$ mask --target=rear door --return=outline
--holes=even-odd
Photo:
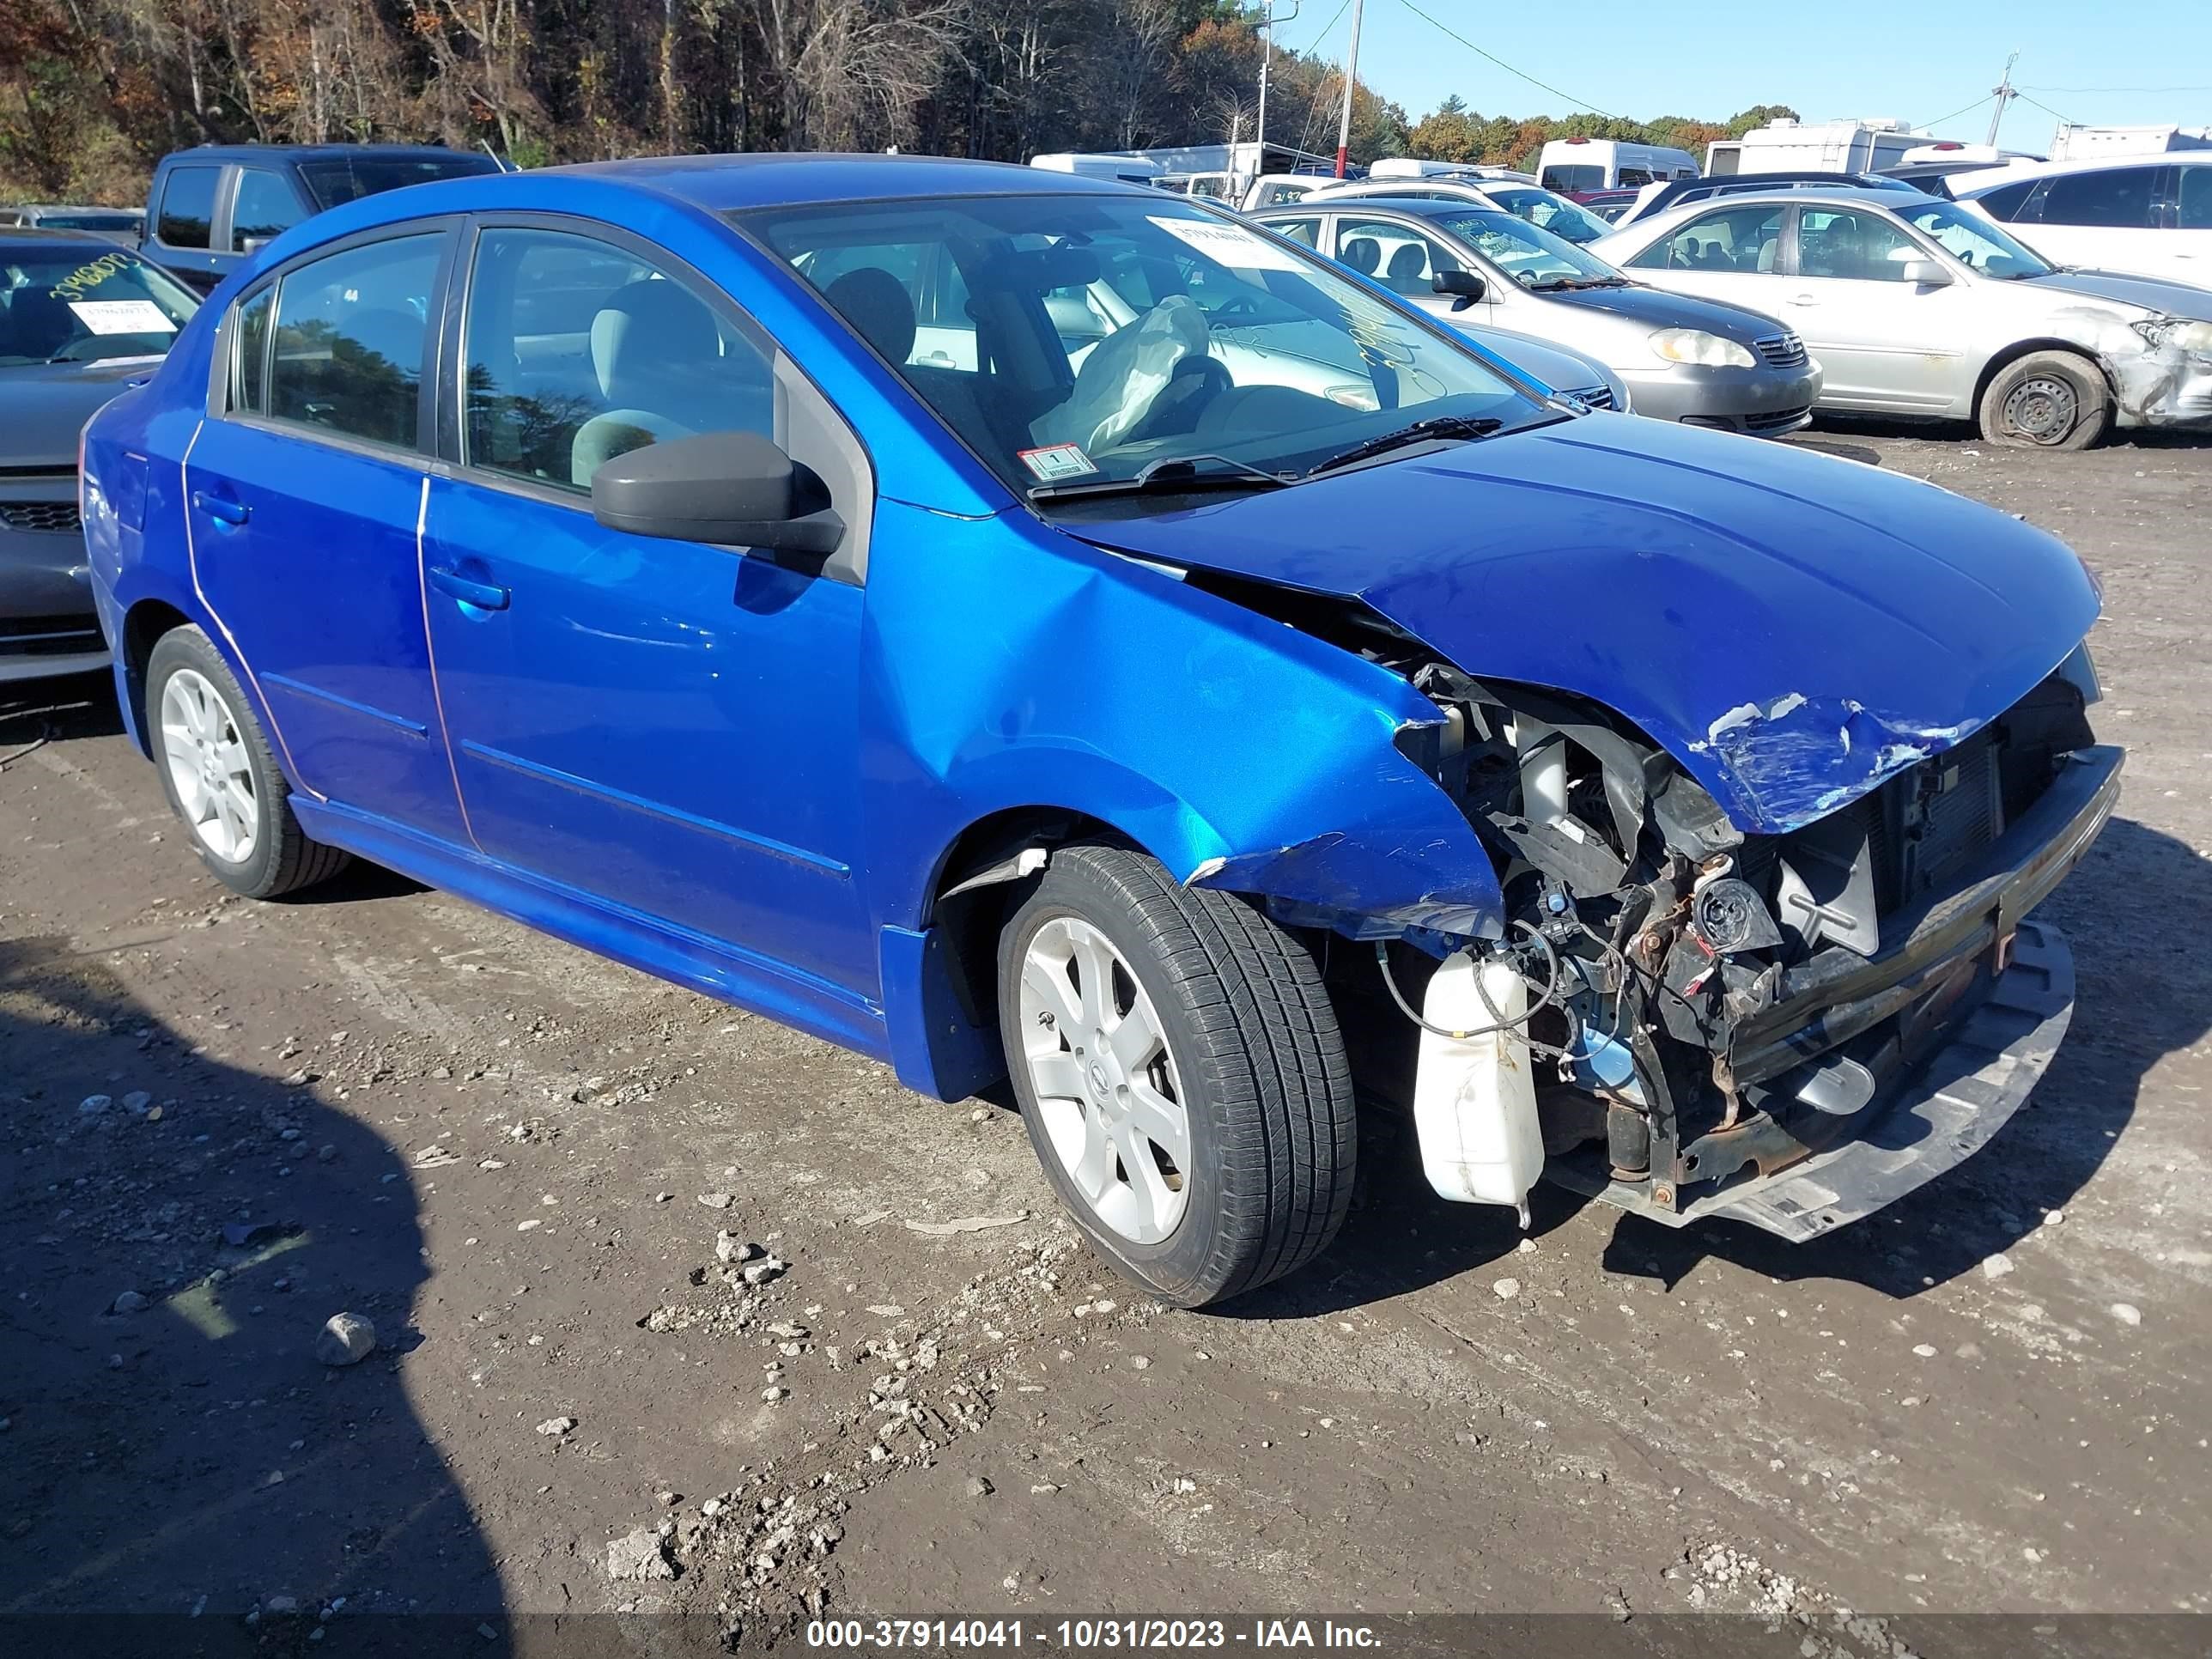
[[[319,251],[256,285],[226,318],[220,347],[227,373],[185,461],[185,507],[194,580],[260,694],[295,781],[340,808],[450,840],[460,833],[457,804],[431,683],[417,548],[428,466],[434,317],[454,238],[450,222],[417,222]]]
[[[210,291],[219,280],[222,267],[214,249],[214,233],[225,168],[219,161],[174,163],[159,175],[143,250],[148,257],[202,294]]]
[[[2056,264],[2108,271],[2185,279],[2191,266],[2173,258],[2173,237],[2161,228],[2161,185],[2169,169],[2162,163],[2108,167],[2057,175],[2046,180],[2014,228],[2019,238]]]

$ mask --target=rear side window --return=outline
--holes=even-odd
[[[2155,167],[2127,167],[2062,176],[2049,181],[2039,217],[2045,224],[2130,228],[2153,228],[2154,188],[2158,171]]]
[[[277,293],[267,411],[271,416],[361,440],[405,448],[416,447],[430,302],[436,281],[443,234],[406,236],[354,247],[295,268],[284,275]]]
[[[173,247],[208,249],[219,167],[202,166],[175,167],[167,176],[158,212],[156,234],[161,241]]]
[[[270,240],[305,217],[290,184],[279,175],[258,167],[241,171],[232,210],[232,246],[242,252],[248,239]]]
[[[2037,180],[2028,179],[1983,193],[1974,198],[1975,204],[1993,218],[2002,222],[2012,222],[2016,219],[2035,187]]]
[[[1267,227],[1276,234],[1297,242],[1309,248],[1316,248],[1318,245],[1320,219],[1316,217],[1273,221]]]
[[[1784,209],[1772,204],[1726,209],[1704,214],[1668,237],[1652,245],[1627,263],[1630,268],[1711,271],[1723,274],[1772,274],[1778,270]]]
[[[269,324],[275,289],[265,286],[240,306],[235,323],[231,403],[234,411],[258,415],[266,412],[266,380]]]
[[[1622,167],[1618,170],[1616,184],[1619,188],[1640,188],[1654,182],[1653,177],[1649,170],[1638,167]]]

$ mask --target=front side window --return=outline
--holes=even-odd
[[[1924,252],[1902,229],[1872,211],[1806,208],[1800,216],[1798,274],[1809,278],[1903,282],[1905,263],[1924,258]]]
[[[268,413],[273,417],[359,440],[405,448],[417,447],[420,393],[428,341],[428,319],[444,237],[432,233],[361,245],[295,268],[283,276],[276,302],[274,347],[269,377]]]
[[[305,217],[290,185],[278,174],[258,167],[244,169],[240,173],[233,206],[231,231],[233,249],[243,251],[247,240],[270,240]]]
[[[165,355],[199,301],[186,289],[133,252],[113,247],[94,252],[99,244],[64,242],[34,253],[15,249],[0,254],[0,367]]]
[[[743,430],[775,437],[774,384],[768,358],[684,282],[650,261],[615,245],[564,232],[507,227],[484,230],[477,242],[465,331],[464,459],[469,465],[580,494],[588,493],[592,474],[609,459],[653,443],[707,432]]]
[[[2181,229],[2212,230],[2212,167],[2197,166],[2179,168],[2179,225]]]
[[[1930,237],[1965,264],[1991,276],[2014,281],[2051,274],[2051,266],[2007,233],[1970,212],[1946,201],[1932,201],[1899,213],[1907,223]]]
[[[2143,167],[2102,170],[2055,177],[2048,182],[2039,217],[2045,224],[2123,228],[2152,228],[2156,167]]]
[[[1641,188],[1654,182],[1653,174],[1645,167],[1625,167],[1618,169],[1616,186],[1620,188]]]
[[[1980,193],[1974,198],[1975,204],[1990,217],[2000,222],[2011,222],[2018,216],[2039,181],[2031,179]]]
[[[160,240],[169,246],[187,249],[208,249],[215,199],[221,168],[210,166],[181,166],[173,168],[166,178],[157,218],[156,234]]]
[[[756,210],[732,218],[803,277],[939,419],[1018,493],[1060,483],[1130,481],[1146,468],[1184,459],[1210,470],[1225,461],[1281,477],[1418,419],[1446,416],[1517,425],[1550,415],[1449,336],[1278,237],[1167,198],[1025,194]],[[947,265],[965,290],[966,349],[938,357],[923,337],[920,310],[947,282]],[[1104,325],[1103,338],[1081,327],[1072,301]]]
[[[1649,246],[1627,262],[1629,268],[1710,272],[1718,274],[1772,274],[1778,270],[1784,209],[1773,204],[1727,208],[1703,215]]]

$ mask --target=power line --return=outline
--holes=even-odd
[[[1567,102],[1571,110],[1581,110],[1611,119],[1624,119],[1521,70],[1460,34],[1413,3],[1413,0],[1399,0],[1406,9],[1441,33],[1511,75]]]
[[[2064,124],[2074,125],[2071,118],[2031,97],[2015,88],[2015,94],[2021,101],[2028,103]]]
[[[1328,21],[1302,51],[1301,55],[1311,56],[1332,31],[1341,18],[1349,3],[1349,0],[1340,0],[1340,3],[1331,15]]]
[[[2058,94],[2197,94],[2212,92],[2212,86],[2118,87],[2039,86],[2025,89]]]
[[[1930,130],[1958,117],[1970,112],[1985,104],[1996,94],[1992,93],[1986,93],[1969,105],[1942,117],[1917,124],[1922,129]]]

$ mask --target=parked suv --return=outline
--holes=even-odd
[[[395,188],[444,178],[500,172],[501,165],[490,155],[425,146],[331,144],[295,146],[204,146],[173,153],[161,161],[150,188],[142,249],[146,257],[202,293],[210,291],[262,244],[319,211]]]
[[[2200,286],[2212,286],[2212,153],[2182,153],[2011,167],[1990,173],[1988,182],[1954,185],[1952,195],[1974,211],[2010,228],[2018,239],[2057,264],[2165,278]]]

